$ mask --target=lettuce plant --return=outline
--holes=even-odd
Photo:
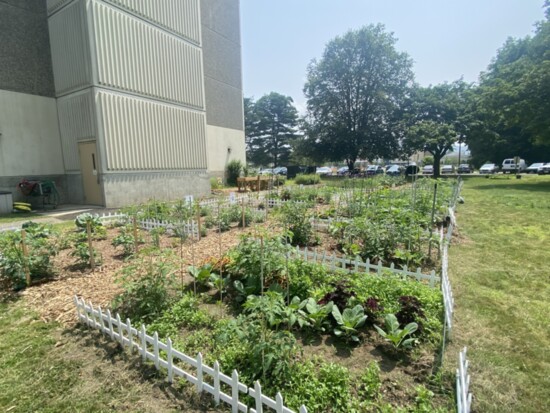
[[[408,324],[402,329],[399,328],[400,326],[398,321],[395,315],[390,313],[385,316],[385,331],[376,325],[374,326],[377,331],[384,339],[392,344],[395,349],[401,348],[410,348],[416,342],[416,338],[408,337],[411,335],[417,330],[418,326],[417,324],[413,322]]]

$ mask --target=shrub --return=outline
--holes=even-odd
[[[298,185],[310,185],[319,184],[321,180],[319,175],[315,174],[298,174],[295,178],[294,182]]]
[[[227,164],[226,171],[226,180],[228,185],[233,186],[237,186],[237,179],[243,171],[245,167],[240,160],[232,160]]]

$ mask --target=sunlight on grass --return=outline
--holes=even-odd
[[[475,410],[486,412],[535,412],[550,411],[550,330],[548,326],[548,313],[550,309],[550,274],[548,270],[550,227],[550,177],[529,176],[522,179],[471,179],[466,182],[462,193],[467,203],[458,207],[459,238],[450,251],[450,270],[455,296],[455,318],[456,328],[450,354],[455,354],[464,344],[469,347]]]

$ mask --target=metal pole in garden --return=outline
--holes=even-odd
[[[437,181],[434,185],[434,192],[432,208],[430,226],[430,230],[429,247],[428,256],[430,260],[431,258],[432,242],[433,229],[434,221],[435,209],[437,194],[437,190],[438,186]]]

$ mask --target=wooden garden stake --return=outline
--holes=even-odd
[[[200,205],[198,201],[197,201],[196,205],[197,211],[197,223],[198,237],[199,242],[201,238],[201,222]]]
[[[29,269],[27,257],[28,257],[28,251],[27,246],[25,242],[26,238],[26,232],[23,228],[21,231],[21,245],[22,251],[24,258],[24,268],[26,280],[26,286],[30,286],[31,282],[30,269]]]
[[[91,223],[88,221],[86,225],[87,234],[88,244],[90,259],[90,265],[93,272],[95,268],[95,266],[94,252],[92,242],[91,227]]]
[[[260,237],[261,253],[261,294],[263,297],[264,293],[264,241],[263,236]]]
[[[135,252],[137,255],[138,251],[138,237],[137,224],[137,220],[135,214],[133,217],[133,232],[135,248]]]
[[[243,232],[246,225],[246,221],[244,217],[244,198],[242,198],[241,201],[241,214],[243,222]]]

